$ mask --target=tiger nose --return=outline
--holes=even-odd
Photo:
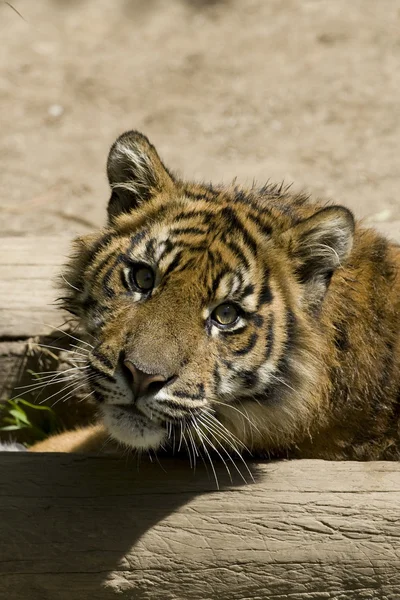
[[[124,366],[129,370],[131,377],[131,383],[135,398],[136,399],[150,392],[155,393],[161,389],[168,379],[162,375],[156,374],[149,374],[139,369],[129,360],[124,360]]]

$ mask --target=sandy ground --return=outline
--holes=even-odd
[[[400,171],[399,167],[400,113],[400,1],[392,0],[120,0],[10,0],[20,16],[6,2],[0,2],[0,155],[1,159],[0,214],[3,235],[21,235],[83,232],[103,223],[108,192],[104,167],[109,145],[123,130],[136,128],[148,134],[168,166],[191,178],[229,182],[236,175],[241,182],[287,180],[296,186],[347,204],[360,216],[391,222],[400,217]]]

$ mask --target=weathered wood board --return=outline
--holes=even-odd
[[[58,359],[60,353],[59,348],[69,348],[70,337],[58,329],[67,316],[57,309],[53,302],[59,294],[54,283],[70,250],[71,239],[66,237],[16,237],[2,238],[0,246],[0,400],[21,396],[30,401],[35,403],[37,394],[29,394],[24,386],[35,383],[33,373],[58,369],[63,361]],[[81,416],[83,420],[93,412],[81,404],[69,402],[65,404],[58,404],[57,411],[61,414],[63,426],[73,426]],[[1,439],[12,438],[21,442],[30,442],[26,429],[10,433],[1,432]],[[57,388],[50,384],[45,390],[48,396],[55,393]],[[34,419],[45,418],[45,414],[37,412],[30,415]],[[39,343],[54,346],[54,350],[40,348]],[[57,389],[61,390],[64,384],[60,384]],[[38,401],[44,398],[43,392]]]
[[[0,455],[0,598],[10,600],[105,600],[121,598],[128,600],[398,600],[400,596],[400,463],[369,463],[302,461],[250,464],[256,483],[245,484],[236,476],[232,484],[221,465],[216,467],[222,489],[217,492],[210,468],[208,475],[201,464],[194,473],[185,461],[163,460],[161,464],[108,457],[88,457],[76,455],[36,455],[4,453]]]
[[[53,304],[58,294],[54,284],[61,265],[65,260],[70,250],[70,238],[56,237],[10,237],[1,239],[0,250],[0,280],[1,284],[0,305],[0,338],[25,339],[39,335],[49,335],[52,326],[58,326],[63,320],[62,315]]]

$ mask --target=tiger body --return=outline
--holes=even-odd
[[[282,187],[242,188],[235,184],[219,187],[183,182],[168,171],[147,139],[135,131],[121,136],[111,149],[107,171],[112,189],[107,228],[76,240],[75,253],[66,268],[64,306],[78,318],[82,330],[94,341],[87,351],[88,386],[98,404],[103,426],[93,428],[93,436],[102,440],[106,433],[126,446],[142,449],[188,445],[193,451],[241,454],[248,451],[263,456],[338,459],[397,459],[400,454],[400,320],[400,249],[373,230],[363,228],[344,207],[313,202]],[[74,444],[64,446],[65,434],[38,445],[34,450],[59,449],[85,449],[91,429],[73,433]]]

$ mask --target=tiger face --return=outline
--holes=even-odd
[[[188,184],[170,174],[147,139],[137,132],[127,132],[114,143],[108,159],[108,175],[112,191],[106,229],[76,240],[76,252],[65,271],[66,293],[64,306],[77,317],[93,341],[87,356],[88,383],[109,433],[117,440],[133,448],[146,449],[185,443],[215,450],[227,446],[236,451],[287,447],[301,432],[305,432],[320,410],[321,394],[315,391],[316,382],[323,387],[324,338],[316,326],[320,309],[336,270],[351,250],[354,223],[351,213],[343,207],[310,205],[306,197],[289,195],[287,190],[271,186],[247,191],[233,185],[226,187]]]

